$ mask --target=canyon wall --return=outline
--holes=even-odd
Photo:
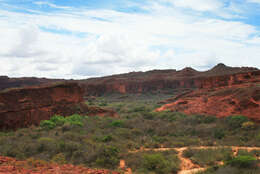
[[[0,76],[0,90],[3,90],[9,88],[13,88],[26,87],[30,86],[43,85],[43,84],[59,82],[63,81],[65,80],[60,79],[56,79],[38,78],[33,77],[15,78],[10,78],[7,76]]]
[[[0,129],[15,129],[23,127],[27,127],[31,125],[38,125],[41,120],[47,120],[55,114],[66,116],[76,113],[80,114],[99,115],[103,116],[107,114],[115,117],[115,113],[113,111],[109,111],[99,108],[88,107],[88,106],[84,104],[83,96],[84,92],[83,88],[76,83],[61,83],[61,84],[41,86],[39,87],[30,87],[17,89],[13,89],[7,90],[0,92]]]
[[[215,75],[208,76],[205,74],[201,73],[197,75],[193,76],[182,76],[180,77],[173,73],[171,77],[167,76],[152,76],[148,78],[144,78],[142,79],[138,78],[130,79],[132,78],[127,79],[113,78],[104,80],[100,79],[95,81],[82,83],[82,85],[86,90],[86,95],[91,96],[89,95],[100,96],[105,94],[114,93],[119,93],[123,94],[128,93],[144,93],[162,90],[184,88],[194,89],[223,87],[224,86],[230,86],[238,84],[247,83],[253,83],[260,82],[260,71],[252,71],[250,72],[245,72],[233,74],[223,75]]]
[[[26,127],[34,124],[38,125],[41,120],[46,120],[55,114],[65,115],[69,115],[74,114],[77,109],[77,105],[81,102],[83,102],[83,97],[82,95],[84,91],[80,86],[75,83],[66,83],[62,84],[40,87],[32,87],[17,89],[12,89],[4,91],[0,93],[0,129],[14,129],[22,127]]]

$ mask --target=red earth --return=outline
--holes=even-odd
[[[62,165],[48,163],[40,160],[37,160],[29,159],[25,161],[20,161],[13,158],[6,157],[0,156],[0,174],[120,174],[117,172],[101,169],[92,169],[81,166],[75,166],[70,164],[66,164]]]
[[[172,99],[167,100],[168,104],[166,104],[155,110],[160,111],[169,110],[174,111],[183,112],[187,114],[195,114],[212,115],[220,117],[224,117],[232,115],[243,115],[258,121],[260,121],[260,83],[246,83],[244,84],[227,86],[223,87],[215,88],[208,88],[195,90],[191,92],[178,96]]]

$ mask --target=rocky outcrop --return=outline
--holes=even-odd
[[[254,78],[260,74],[257,68],[243,67],[230,67],[223,64],[219,64],[209,70],[202,72],[196,70],[189,67],[183,69],[179,71],[173,69],[165,70],[155,70],[144,72],[134,72],[98,78],[94,78],[83,80],[65,80],[68,82],[78,82],[85,90],[85,96],[101,96],[106,94],[115,93],[119,93],[123,94],[128,93],[142,93],[159,92],[157,91],[166,92],[171,91],[177,89],[181,89],[178,91],[189,89],[205,88],[225,86],[229,85],[238,84],[250,81],[259,80]],[[6,76],[0,76],[0,90],[8,88],[22,87],[34,85],[39,85],[61,81],[66,81],[61,79],[32,78],[10,78]]]
[[[208,88],[195,90],[191,92],[176,97],[171,100],[168,100],[169,103],[164,105],[155,111],[160,111],[169,110],[174,111],[183,112],[187,114],[193,114],[214,115],[219,117],[223,117],[233,115],[243,115],[258,121],[260,120],[260,83],[249,83],[245,84],[241,84],[216,88]]]
[[[179,89],[186,89],[211,88],[218,87],[227,86],[244,83],[259,82],[260,80],[259,75],[260,71],[255,68],[249,68],[245,67],[239,68],[228,67],[223,64],[219,64],[210,70],[209,71],[201,72],[195,70],[191,68],[186,68],[180,71],[172,70],[159,70],[144,72],[137,72],[131,73],[91,79],[85,80],[80,81],[81,85],[86,89],[86,96],[100,96],[105,94],[114,93],[119,93],[123,94],[128,93],[145,93],[149,92],[170,90]]]
[[[71,115],[75,113],[83,114],[96,115],[102,115],[100,116],[108,115],[115,116],[115,113],[113,111],[109,111],[99,108],[93,108],[86,105],[85,106],[83,98],[84,90],[76,83],[61,83],[59,84],[36,87],[32,87],[13,89],[7,90],[0,92],[0,129],[15,129],[23,127],[27,127],[31,125],[38,125],[41,120],[47,120],[55,114],[66,116]]]
[[[52,83],[64,81],[65,80],[60,79],[56,79],[38,78],[33,77],[15,78],[10,78],[7,76],[0,76],[0,90],[3,90],[9,88],[14,88],[25,87],[39,85],[37,86],[49,83]]]

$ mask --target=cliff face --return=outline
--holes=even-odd
[[[200,72],[190,69],[185,69],[181,71],[172,71],[168,73],[159,72],[152,74],[144,74],[140,73],[140,75],[133,77],[121,76],[103,77],[105,78],[92,79],[80,82],[82,86],[86,89],[86,95],[102,95],[112,93],[119,93],[123,94],[128,93],[143,93],[161,90],[173,89],[184,88],[196,89],[201,88],[212,88],[226,86],[230,86],[238,84],[247,83],[252,83],[259,82],[260,80],[259,76],[260,72],[254,69],[245,69],[243,72],[239,69],[235,71],[232,71],[226,74],[224,73],[217,73],[215,68],[214,71]]]
[[[3,90],[9,88],[27,87],[30,86],[40,85],[49,83],[58,82],[64,81],[65,80],[59,79],[55,79],[37,78],[32,77],[20,78],[10,78],[7,76],[0,76],[0,90]]]
[[[22,127],[26,127],[35,124],[39,124],[41,120],[46,120],[55,114],[70,115],[75,113],[77,104],[83,101],[83,97],[82,95],[84,91],[81,87],[74,83],[68,83],[64,84],[50,86],[40,87],[33,87],[17,89],[14,89],[3,92],[0,93],[0,129],[14,129]]]
[[[98,78],[94,78],[90,79],[74,81],[79,83],[85,90],[85,96],[101,96],[105,94],[115,93],[119,93],[123,94],[128,93],[146,93],[167,90],[177,89],[188,88],[192,89],[203,88],[218,87],[242,83],[255,80],[255,76],[258,76],[259,72],[257,68],[241,67],[228,67],[223,64],[219,64],[210,70],[202,72],[195,70],[189,67],[179,71],[174,70],[155,70],[144,72],[134,72]],[[8,88],[23,87],[35,85],[41,85],[43,84],[61,81],[66,81],[61,79],[30,78],[10,78],[6,76],[0,76],[0,90]],[[69,80],[69,82],[73,82],[73,80]]]
[[[47,120],[55,114],[67,116],[76,113],[82,114],[99,115],[97,114],[104,115],[106,114],[114,116],[116,114],[112,111],[109,111],[98,108],[93,108],[86,106],[83,102],[83,98],[84,90],[76,83],[65,83],[61,84],[53,85],[50,86],[32,87],[17,89],[13,89],[1,92],[0,95],[0,129],[15,129],[23,127],[27,127],[34,124],[37,125],[39,124],[41,120]]]
[[[199,84],[198,88],[202,88],[206,89],[209,88],[213,88],[227,86],[231,87],[234,85],[249,83],[255,83],[260,82],[260,71],[251,71],[253,72],[236,73],[238,74],[226,75],[216,76],[200,79],[198,80],[198,84]]]
[[[183,112],[187,114],[193,114],[214,115],[219,117],[223,117],[233,115],[243,115],[258,121],[260,120],[260,83],[249,83],[245,84],[235,85],[216,88],[208,88],[195,90],[189,93],[182,95],[176,97],[167,101],[168,103],[157,109],[156,111],[160,111],[169,110],[174,111]]]

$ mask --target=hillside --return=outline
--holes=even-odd
[[[210,70],[202,72],[195,70],[191,68],[185,68],[179,71],[173,70],[156,70],[144,72],[135,72],[124,74],[110,76],[98,78],[94,78],[80,81],[79,82],[86,90],[86,95],[92,95],[101,96],[105,94],[114,93],[119,93],[123,94],[128,93],[145,93],[163,91],[171,91],[188,88],[190,89],[199,88],[204,88],[206,84],[210,83],[211,87],[218,86],[226,86],[232,80],[233,80],[232,84],[243,83],[243,80],[249,81],[252,76],[248,77],[247,72],[254,72],[259,70],[257,68],[243,67],[229,67],[222,64],[218,64]],[[234,74],[240,74],[239,77]],[[215,79],[220,81],[211,81]],[[240,77],[244,78],[241,81]],[[234,79],[230,78],[236,77]]]

